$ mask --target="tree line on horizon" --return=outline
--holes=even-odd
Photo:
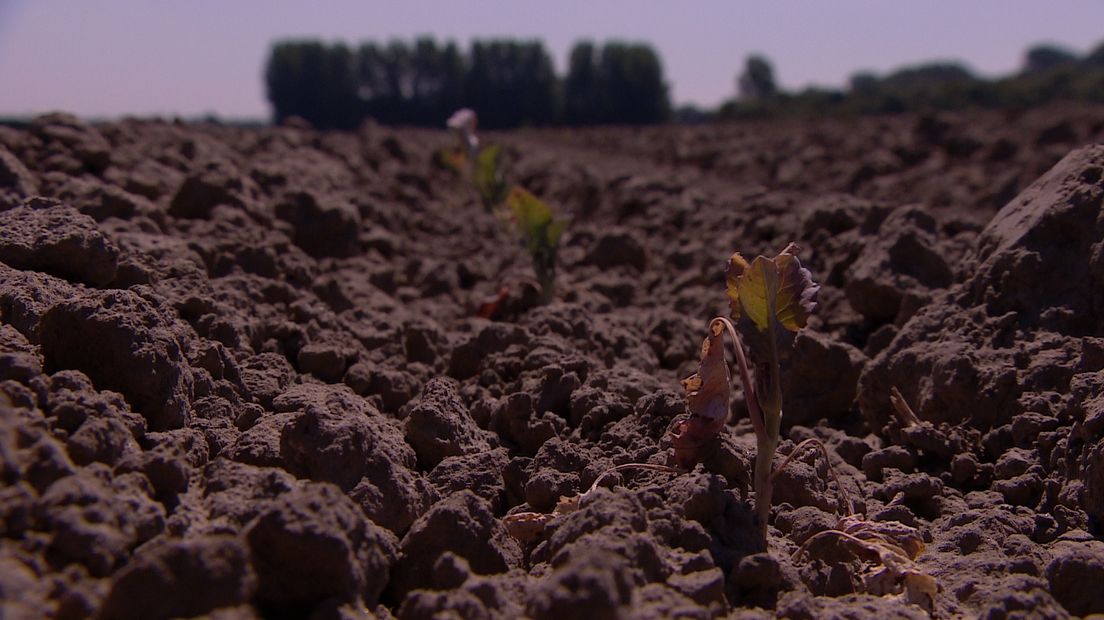
[[[398,40],[385,44],[366,42],[355,47],[312,40],[284,40],[273,44],[265,69],[266,92],[277,123],[295,115],[322,129],[352,129],[368,118],[389,125],[440,126],[456,108],[467,107],[477,110],[481,127],[508,128],[529,125],[651,124],[667,121],[670,115],[669,95],[658,54],[647,44],[612,41],[601,45],[581,40],[572,49],[566,76],[557,76],[550,56],[540,41],[500,39],[474,42],[465,53],[454,42],[440,43],[425,36],[410,43]]]
[[[1049,44],[1035,45],[1026,50],[1020,69],[1011,75],[989,78],[979,76],[963,63],[941,61],[903,67],[882,76],[866,71],[853,74],[845,90],[810,88],[791,93],[781,91],[775,85],[772,66],[763,56],[749,56],[737,81],[738,95],[706,115],[713,120],[781,116],[803,117],[830,115],[867,115],[972,108],[1005,109],[1023,109],[1054,101],[1079,101],[1104,103],[1104,41],[1087,54],[1080,56],[1065,48]]]
[[[935,62],[905,67],[884,75],[867,72],[854,73],[845,89],[808,88],[794,93],[779,89],[770,60],[760,54],[749,55],[735,81],[735,96],[714,110],[685,106],[673,110],[660,56],[646,43],[580,41],[571,48],[565,75],[559,77],[541,41],[504,39],[476,41],[464,52],[453,42],[440,43],[425,36],[410,42],[396,40],[386,44],[366,42],[355,47],[312,40],[284,40],[273,44],[265,69],[265,84],[275,123],[296,115],[320,129],[352,129],[368,118],[389,125],[440,126],[454,110],[466,106],[478,111],[481,126],[488,128],[560,125],[637,125],[781,116],[866,115],[969,108],[1022,109],[1057,100],[1104,102],[1104,42],[1083,56],[1056,45],[1036,45],[1026,50],[1020,70],[1006,77],[984,78],[958,62]]]

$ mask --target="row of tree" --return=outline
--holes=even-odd
[[[539,41],[495,40],[474,42],[465,54],[452,42],[441,44],[430,38],[420,38],[413,42],[395,41],[385,45],[369,42],[353,48],[341,43],[329,44],[313,40],[282,41],[273,45],[265,70],[266,91],[277,123],[291,116],[302,117],[320,129],[350,129],[369,117],[384,124],[438,126],[455,110],[462,107],[477,109],[482,126],[493,128],[558,124],[646,124],[667,121],[670,111],[669,94],[658,55],[649,45],[613,42],[599,46],[587,41],[577,43],[571,51],[568,72],[562,79],[556,75],[549,54]]]
[[[1081,57],[1066,49],[1050,45],[1038,45],[1027,50],[1020,70],[1014,74],[994,79],[982,78],[961,63],[937,62],[906,67],[882,76],[869,72],[854,73],[846,90],[810,88],[796,93],[786,93],[777,88],[772,68],[768,60],[760,56],[749,57],[737,83],[738,96],[725,104],[714,114],[706,113],[705,118],[732,118],[781,115],[802,116],[833,114],[881,114],[940,109],[959,109],[969,107],[1008,109],[1024,108],[1058,100],[1104,102],[1104,42]],[[689,117],[693,111],[684,111],[682,117]]]
[[[277,123],[291,116],[300,116],[320,128],[352,129],[368,116],[384,124],[438,126],[456,109],[467,106],[477,110],[483,127],[504,128],[531,125],[651,124],[673,120],[688,122],[747,117],[876,114],[969,107],[1022,108],[1057,100],[1104,102],[1104,43],[1082,56],[1052,45],[1030,47],[1018,73],[995,79],[982,78],[962,64],[942,62],[910,66],[881,76],[867,71],[853,75],[846,89],[811,88],[790,93],[778,88],[770,60],[760,55],[749,56],[736,80],[736,96],[713,111],[684,106],[673,114],[660,57],[646,44],[578,42],[570,52],[566,76],[557,77],[549,54],[539,41],[500,40],[475,41],[465,53],[454,42],[442,43],[426,37],[411,42],[365,43],[356,47],[309,40],[285,41],[274,44],[265,71],[267,91]]]

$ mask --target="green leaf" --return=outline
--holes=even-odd
[[[761,331],[769,331],[772,321],[792,332],[796,332],[807,324],[808,318],[816,306],[816,296],[820,286],[813,282],[810,271],[802,267],[796,255],[800,247],[791,243],[773,260],[759,255],[750,265],[737,253],[731,257],[726,275],[727,288],[733,319],[737,321],[744,315]]]
[[[506,200],[506,207],[521,235],[523,244],[531,255],[534,269],[542,289],[542,298],[546,301],[550,301],[554,293],[554,276],[557,247],[567,223],[566,219],[555,218],[551,208],[531,193],[520,187],[513,187]]]
[[[774,305],[778,284],[777,270],[774,263],[762,256],[758,256],[739,280],[738,290],[740,303],[745,314],[759,330],[766,331],[770,325],[771,318],[774,313]]]
[[[531,193],[520,187],[516,187],[511,190],[506,202],[507,208],[513,216],[517,226],[522,235],[524,243],[531,253],[553,249],[557,246],[568,222],[564,219],[555,219],[550,207]]]
[[[501,157],[501,147],[496,144],[485,147],[479,152],[475,164],[474,181],[484,205],[488,210],[502,202],[505,197],[507,188],[500,169]]]

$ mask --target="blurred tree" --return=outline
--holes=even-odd
[[[464,81],[464,105],[477,111],[481,126],[496,128],[551,124],[557,120],[559,85],[549,56],[539,41],[492,40],[473,42]]]
[[[874,73],[866,71],[853,74],[849,80],[849,91],[855,95],[871,95],[878,91],[880,83],[878,78]]]
[[[321,129],[345,129],[355,127],[360,117],[352,52],[343,44],[327,46],[320,42],[303,40],[276,43],[265,67],[266,94],[273,106],[276,123],[290,116],[299,116]]]
[[[363,113],[384,124],[429,125],[434,127],[461,105],[464,70],[464,59],[453,42],[440,47],[432,38],[419,38],[412,46],[400,41],[393,41],[384,48],[372,43],[360,45],[357,56],[358,94],[362,102]]]
[[[275,43],[265,69],[266,90],[277,122],[296,114],[320,128],[353,128],[367,115],[382,123],[438,126],[457,108],[465,105],[478,111],[481,126],[493,128],[551,124],[565,119],[576,124],[612,123],[635,124],[662,122],[670,116],[670,103],[660,60],[650,45],[609,42],[599,49],[591,42],[580,43],[572,51],[568,78],[563,85],[567,100],[561,100],[561,84],[543,44],[538,41],[495,40],[474,42],[466,57],[453,42],[441,45],[431,38],[421,38],[411,43],[396,40],[384,45],[368,41],[352,51],[343,44],[328,45],[317,41],[287,41]]]
[[[1104,42],[1102,42],[1085,55],[1081,62],[1087,66],[1099,69],[1104,69]]]
[[[572,125],[587,125],[600,122],[601,114],[599,108],[601,95],[597,65],[597,49],[592,41],[579,41],[573,47],[569,55],[568,72],[564,80],[563,91],[563,117],[565,122]]]
[[[1060,66],[1073,64],[1077,59],[1076,55],[1068,49],[1054,45],[1044,44],[1034,46],[1025,53],[1023,72],[1029,73],[1049,70]]]
[[[670,116],[671,108],[667,86],[664,81],[662,65],[655,51],[649,45],[613,41],[605,43],[599,50],[592,42],[582,41],[575,45],[570,54],[568,74],[564,81],[564,121],[577,125],[600,124],[648,124],[666,121]]]
[[[738,92],[741,99],[750,100],[759,100],[768,99],[775,96],[778,92],[772,66],[764,56],[756,54],[750,56],[746,59],[744,72],[739,76],[737,82]]]
[[[617,42],[609,42],[603,47],[599,64],[601,91],[600,101],[604,102],[605,112],[603,122],[636,125],[663,122],[669,118],[671,108],[667,87],[663,79],[663,70],[657,54],[649,45]]]

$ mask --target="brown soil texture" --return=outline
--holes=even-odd
[[[573,219],[560,249],[556,301],[541,306],[528,257],[514,236],[434,154],[452,142],[445,131],[395,130],[367,124],[355,133],[320,133],[301,126],[249,129],[135,120],[93,126],[61,113],[38,118],[24,129],[0,128],[0,612],[3,618],[717,618],[914,618],[928,615],[920,607],[863,590],[865,563],[829,542],[792,557],[804,540],[837,524],[841,508],[825,465],[812,454],[795,460],[777,482],[767,552],[756,547],[749,470],[756,446],[741,395],[735,398],[729,424],[692,472],[621,471],[531,543],[511,539],[501,519],[510,512],[547,512],[618,463],[667,461],[666,429],[687,406],[678,380],[694,372],[708,320],[727,311],[723,267],[732,252],[773,255],[792,240],[823,289],[811,325],[799,334],[786,371],[782,457],[804,438],[818,437],[866,520],[915,526],[926,544],[916,563],[938,583],[934,617],[1055,618],[1104,613],[1104,144],[1104,108],[1052,107],[1013,114],[980,112],[850,120],[751,122],[718,126],[520,131],[483,136],[504,145],[509,176]],[[889,404],[896,386],[924,423],[904,426]],[[489,320],[476,310],[505,287],[508,292]]]

